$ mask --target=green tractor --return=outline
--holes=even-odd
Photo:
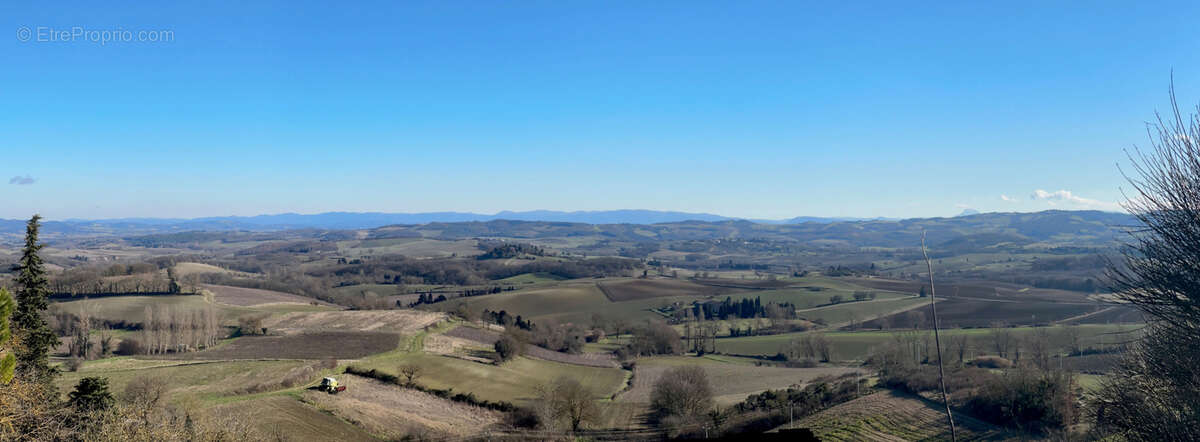
[[[337,394],[340,392],[345,391],[346,387],[347,386],[341,385],[340,386],[337,380],[331,377],[324,377],[320,385],[318,386],[318,390],[326,392],[330,394]]]

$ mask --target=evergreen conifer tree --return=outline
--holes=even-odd
[[[49,287],[44,263],[38,253],[44,245],[38,242],[38,234],[41,216],[36,214],[28,221],[25,242],[17,268],[16,287],[16,297],[17,305],[12,317],[12,330],[19,338],[21,345],[15,353],[17,361],[16,372],[25,377],[49,385],[57,370],[49,365],[48,356],[51,348],[59,341],[40,313],[48,308]]]

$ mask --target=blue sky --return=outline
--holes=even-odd
[[[1090,2],[1085,10],[1056,2],[950,2],[915,5],[908,2],[436,2],[357,3],[346,7],[299,2],[190,2],[186,5],[17,2],[0,4],[0,158],[0,218],[23,218],[36,211],[50,218],[179,217],[334,211],[445,211],[661,209],[761,218],[820,216],[951,216],[968,207],[983,211],[1114,208],[1123,182],[1116,165],[1125,160],[1123,149],[1146,143],[1144,122],[1166,106],[1171,71],[1182,104],[1200,102],[1200,41],[1194,31],[1200,12],[1196,3]],[[130,31],[132,41],[98,42],[98,31]],[[170,41],[138,41],[142,31],[171,34]],[[83,36],[49,41],[51,36],[79,28]]]

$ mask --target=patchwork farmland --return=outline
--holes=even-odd
[[[162,278],[179,278],[178,292],[58,294],[47,316],[61,337],[54,360],[64,371],[56,382],[63,397],[85,378],[104,378],[115,393],[158,384],[165,406],[190,409],[207,421],[239,425],[238,417],[253,416],[245,431],[279,438],[358,440],[565,437],[570,434],[608,440],[703,437],[703,420],[684,422],[664,418],[661,391],[675,381],[700,375],[713,410],[727,416],[728,432],[781,430],[780,399],[806,405],[795,424],[830,440],[883,440],[944,437],[925,391],[912,395],[888,375],[883,361],[910,360],[909,371],[931,368],[930,302],[922,280],[838,268],[695,269],[611,256],[579,256],[605,243],[579,239],[429,239],[421,240],[374,238],[408,231],[406,226],[343,235],[335,242],[252,240],[241,250],[225,241],[212,251],[225,257],[202,262],[174,261],[114,268],[107,273],[146,271],[137,280],[163,284]],[[1128,342],[1143,334],[1142,317],[1107,294],[1034,287],[1012,282],[961,278],[939,285],[936,299],[944,354],[954,373],[1003,378],[1045,365],[1078,376],[1091,393],[1100,387]],[[1003,439],[1018,437],[1001,423],[971,417],[964,414],[964,438]],[[296,261],[287,277],[255,271],[256,260],[283,253]],[[586,414],[572,433],[573,422],[549,406],[569,393]],[[88,352],[80,352],[79,324],[90,324]],[[102,277],[123,283],[96,287],[137,287],[128,274]],[[471,226],[451,226],[435,235],[473,231]],[[418,251],[413,257],[390,254],[398,250]],[[659,259],[688,256],[658,253]]]

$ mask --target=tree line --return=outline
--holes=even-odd
[[[49,278],[49,288],[52,293],[76,297],[103,294],[155,294],[178,293],[180,286],[170,272],[164,272],[154,264],[142,262],[129,264],[115,264],[105,267],[90,266],[67,269]]]
[[[220,324],[218,315],[212,306],[190,309],[161,305],[156,308],[149,306],[144,307],[144,319],[139,341],[131,341],[131,346],[123,351],[131,353],[162,354],[170,352],[180,353],[198,350],[216,345],[217,341],[225,336],[225,330]],[[132,345],[141,346],[140,350]]]

